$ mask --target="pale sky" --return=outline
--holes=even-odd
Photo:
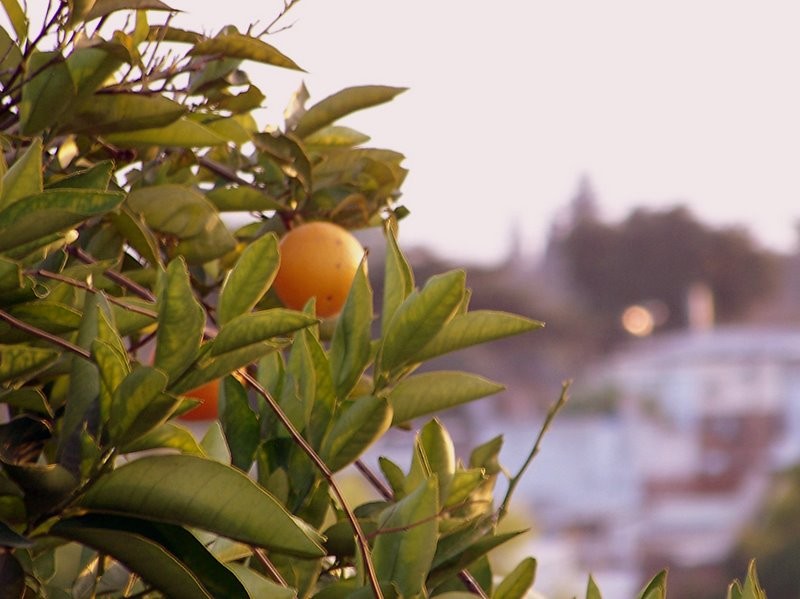
[[[409,173],[402,198],[412,214],[400,227],[403,245],[426,243],[442,255],[459,260],[497,261],[507,253],[511,227],[518,226],[529,250],[540,250],[551,222],[572,196],[583,173],[592,180],[606,218],[622,219],[634,205],[666,206],[685,201],[706,223],[746,225],[764,245],[782,250],[794,248],[795,222],[800,216],[800,35],[800,1],[650,0],[499,0],[481,3],[461,0],[301,0],[282,23],[295,25],[268,40],[308,71],[304,74],[273,68],[248,67],[267,96],[269,120],[278,120],[291,92],[304,80],[315,102],[345,86],[368,84],[406,86],[411,89],[391,103],[350,116],[342,122],[373,136],[372,144],[404,152]],[[187,11],[174,22],[214,32],[224,25],[271,21],[283,1],[230,0],[210,3],[187,0],[166,0],[170,5]]]

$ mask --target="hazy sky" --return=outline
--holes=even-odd
[[[795,220],[800,216],[800,35],[800,1],[687,0],[656,2],[641,0],[497,0],[493,3],[449,0],[301,0],[282,23],[294,26],[268,40],[309,71],[305,75],[273,68],[257,68],[257,82],[267,94],[270,121],[277,120],[292,91],[304,80],[315,102],[345,86],[367,84],[407,86],[411,89],[391,103],[351,116],[343,122],[373,136],[373,144],[404,152],[411,172],[404,186],[404,202],[413,212],[400,228],[403,244],[428,243],[442,254],[458,259],[499,260],[507,250],[511,227],[518,226],[530,250],[540,250],[552,220],[571,198],[583,173],[591,178],[605,216],[618,220],[635,205],[666,206],[681,201],[689,204],[700,218],[715,224],[746,224],[765,245],[781,249],[793,248]],[[254,21],[270,22],[282,4],[280,0],[208,2],[165,0],[185,12],[174,24],[190,24],[212,32],[229,23],[244,26]]]

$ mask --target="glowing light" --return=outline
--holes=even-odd
[[[622,315],[621,320],[623,328],[629,333],[635,336],[642,337],[650,335],[653,331],[655,326],[655,320],[653,314],[646,307],[639,305],[632,305],[625,309]]]

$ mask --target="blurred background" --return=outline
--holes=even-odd
[[[279,124],[294,91],[304,83],[313,103],[350,84],[385,84],[410,88],[390,104],[348,117],[346,124],[372,136],[371,145],[403,151],[409,171],[402,201],[411,211],[399,232],[419,281],[451,267],[467,267],[473,307],[509,310],[547,322],[544,330],[438,361],[432,368],[466,368],[507,384],[508,391],[447,415],[446,422],[464,459],[472,447],[502,433],[504,463],[512,473],[520,467],[565,379],[573,380],[570,402],[553,426],[516,495],[512,527],[532,527],[506,554],[533,554],[541,561],[535,588],[553,599],[582,595],[590,571],[608,597],[630,597],[656,571],[669,566],[670,591],[675,597],[721,598],[729,579],[743,576],[748,558],[757,557],[762,581],[771,599],[796,598],[800,592],[800,341],[800,245],[798,239],[800,88],[794,74],[800,52],[800,4],[678,0],[660,5],[632,0],[486,3],[361,0],[283,2],[227,3],[224,9],[176,0],[171,4],[188,12],[175,19],[212,33],[227,23],[271,28],[270,41],[307,70],[304,74],[263,67],[260,83],[268,93],[264,122]],[[374,452],[406,463],[411,432],[400,431]],[[371,277],[380,293],[382,240],[368,235]]]

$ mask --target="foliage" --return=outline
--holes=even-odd
[[[536,561],[525,558],[503,581],[494,582],[487,555],[517,533],[497,533],[496,524],[508,508],[510,490],[497,509],[492,495],[499,476],[500,437],[474,449],[467,464],[457,462],[449,434],[434,417],[416,435],[408,470],[382,458],[383,481],[357,461],[388,429],[497,392],[503,386],[466,372],[415,372],[424,361],[462,348],[537,329],[542,323],[503,312],[471,309],[463,270],[435,275],[419,288],[394,236],[405,209],[397,202],[405,172],[399,152],[365,147],[366,136],[336,124],[349,113],[391,100],[403,89],[372,85],[347,89],[306,108],[302,89],[282,128],[259,126],[252,114],[266,97],[240,66],[247,60],[295,70],[300,67],[258,35],[225,26],[213,37],[173,27],[171,9],[158,0],[103,0],[53,3],[40,28],[33,26],[16,0],[2,1],[12,29],[0,31],[0,143],[0,398],[9,416],[0,427],[0,583],[4,597],[397,597],[522,597],[534,582]],[[383,227],[387,246],[379,326],[373,334],[373,296],[365,265],[360,267],[340,316],[326,323],[316,317],[313,303],[298,312],[281,306],[270,287],[280,260],[277,239],[297,222],[333,221],[347,228]],[[221,413],[199,442],[179,418],[196,404],[186,393],[221,378]],[[356,462],[383,497],[353,508],[345,501],[333,475]],[[233,230],[227,214],[245,212],[253,217]],[[663,596],[663,573],[642,596]]]

